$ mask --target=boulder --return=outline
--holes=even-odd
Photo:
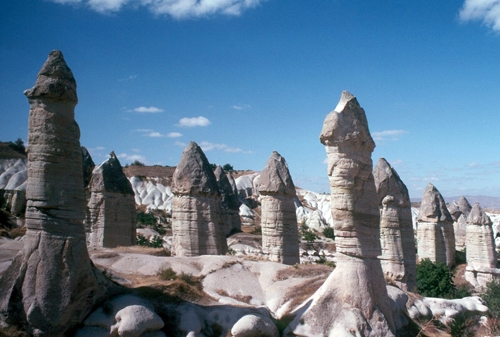
[[[110,152],[110,157],[101,164],[94,168],[91,179],[89,183],[90,198],[87,205],[89,212],[86,225],[89,232],[87,236],[89,247],[106,247],[131,246],[135,244],[136,240],[136,221],[134,193],[131,184],[123,172],[122,167],[114,152]]]
[[[297,218],[294,201],[296,197],[295,187],[284,158],[275,151],[273,151],[264,169],[261,173],[257,189],[260,195],[261,209],[262,247],[263,253],[268,256],[271,261],[292,265],[296,263],[300,263],[299,252],[299,242]]]
[[[173,194],[172,211],[173,253],[178,256],[219,255],[224,255],[227,251],[227,243],[224,232],[225,228],[221,216],[221,197],[215,176],[207,159],[201,148],[194,142],[190,142],[183,152],[179,163],[174,173],[171,188]]]
[[[235,337],[278,337],[279,335],[277,327],[274,323],[270,318],[258,315],[253,314],[249,314],[244,316],[237,321],[234,325],[231,330],[231,335]]]
[[[28,134],[28,167],[26,224],[27,230],[24,240],[24,247],[0,278],[0,318],[3,324],[21,326],[31,334],[49,336],[64,336],[83,320],[111,286],[109,282],[93,265],[88,254],[83,223],[85,203],[79,128],[74,118],[74,108],[77,102],[76,82],[60,51],[52,51],[39,73],[34,87],[25,91],[30,107]]]
[[[381,266],[386,277],[390,279],[401,288],[405,290],[413,290],[416,286],[416,258],[414,237],[412,221],[411,206],[408,190],[397,173],[384,158],[380,158],[373,171],[376,189],[378,194],[378,201],[381,213],[380,232],[381,247],[382,251],[381,260]]]
[[[443,262],[450,268],[455,265],[455,240],[453,224],[453,220],[448,210],[441,194],[436,187],[429,183],[426,188],[423,194],[418,217],[417,235],[418,245],[418,255],[420,260],[427,258],[434,262]]]
[[[377,194],[373,177],[371,154],[375,146],[369,131],[365,113],[354,96],[348,92],[344,91],[338,105],[325,119],[320,137],[321,143],[325,145],[328,158],[328,173],[332,197],[331,207],[337,251],[337,264],[335,269],[314,295],[298,310],[295,318],[285,330],[283,335],[316,336],[344,336],[348,335],[383,336],[394,336],[395,328],[392,311],[380,262],[377,257],[381,254],[380,237],[380,219]]]

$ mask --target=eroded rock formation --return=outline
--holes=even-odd
[[[411,204],[407,188],[397,173],[384,158],[380,158],[375,167],[373,173],[376,189],[379,197],[378,201],[381,213],[380,232],[381,247],[382,251],[381,263],[384,274],[402,289],[413,291],[416,285],[416,258],[414,236],[412,223]]]
[[[294,201],[296,196],[295,187],[284,158],[274,150],[261,173],[257,189],[260,195],[261,209],[262,247],[263,253],[268,256],[271,261],[292,265],[296,263],[300,263],[299,252],[299,246],[298,227]]]
[[[39,73],[34,87],[24,92],[30,104],[28,145],[28,177],[26,193],[27,200],[26,221],[27,232],[24,239],[24,249],[19,253],[0,279],[0,316],[3,323],[20,325],[34,335],[63,336],[77,324],[81,322],[108,287],[107,281],[93,265],[88,254],[83,223],[85,203],[82,168],[82,156],[79,142],[80,132],[74,117],[74,108],[77,102],[76,82],[60,51],[52,51]]]
[[[221,195],[222,217],[225,229],[224,231],[226,236],[237,232],[241,231],[241,222],[239,214],[239,208],[241,204],[237,195],[236,186],[233,178],[230,173],[231,172],[226,173],[219,164],[214,172],[214,173],[219,189]]]
[[[178,256],[221,255],[227,253],[227,243],[224,231],[224,225],[221,218],[221,198],[215,176],[205,155],[199,146],[194,142],[190,142],[183,152],[179,163],[174,173],[171,188],[174,195],[172,206],[172,224],[173,238],[172,245],[173,253]]]
[[[466,252],[467,266],[465,274],[466,280],[476,287],[485,285],[496,277],[500,277],[500,271],[497,267],[497,255],[492,227],[492,222],[490,218],[484,211],[477,201],[472,208],[467,218],[466,233]]]
[[[466,247],[465,243],[466,241],[466,228],[467,218],[472,208],[467,199],[463,195],[459,200],[459,202],[454,201],[448,205],[448,209],[453,220],[454,233],[455,239],[455,245],[456,251],[463,251]]]
[[[444,262],[450,269],[455,263],[455,240],[453,224],[453,220],[446,206],[444,199],[436,187],[429,183],[426,188],[423,194],[418,217],[417,237],[418,243],[418,255],[420,260],[427,258],[434,262]]]
[[[88,235],[88,243],[90,247],[106,247],[129,246],[134,245],[136,241],[135,208],[134,192],[132,188],[131,184],[123,172],[122,166],[113,151],[111,152],[110,157],[94,169],[92,175],[89,185],[90,199],[88,203],[89,217],[87,220],[87,226],[90,233]]]
[[[337,264],[336,268],[321,287],[301,310],[285,332],[301,336],[341,336],[349,334],[371,336],[394,336],[394,324],[381,265],[377,257],[381,254],[380,239],[380,216],[377,202],[378,198],[372,173],[372,165],[371,154],[375,146],[370,134],[364,110],[360,106],[356,98],[348,92],[344,91],[338,105],[325,119],[320,137],[321,143],[325,145],[328,158],[328,173],[332,197],[332,214],[336,239],[337,255]]]

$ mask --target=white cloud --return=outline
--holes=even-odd
[[[133,162],[136,160],[137,160],[143,163],[146,163],[146,158],[142,155],[137,154],[133,154],[122,153],[117,155],[117,156],[119,159],[123,159],[122,161],[127,163],[129,162]]]
[[[179,120],[178,125],[178,126],[185,127],[198,127],[196,126],[204,127],[210,125],[211,123],[208,119],[202,116],[198,116],[200,117],[188,118],[183,118]]]
[[[145,113],[159,113],[164,111],[164,110],[153,106],[147,107],[141,106],[133,109],[134,112]]]
[[[163,137],[165,136],[158,132],[151,132],[146,135],[147,137],[158,138]]]
[[[202,149],[204,151],[218,150],[226,152],[236,153],[239,152],[243,152],[243,150],[239,148],[237,148],[231,147],[225,144],[221,144],[211,143],[206,141],[202,141],[199,145]]]
[[[167,134],[167,137],[172,138],[176,138],[184,136],[180,133],[176,132],[171,132]]]
[[[247,104],[244,104],[240,105],[233,105],[232,108],[236,110],[247,110],[251,108],[251,106]]]
[[[489,27],[495,31],[500,32],[500,0],[465,0],[464,4],[459,13],[460,20],[464,22],[469,21],[482,21],[485,25]]]
[[[400,136],[409,132],[402,130],[386,130],[384,131],[376,132],[372,132],[371,134],[374,141],[381,141],[390,140],[394,141],[399,140],[399,136]]]
[[[116,12],[120,10],[128,4],[143,6],[147,8],[153,13],[159,15],[168,15],[177,19],[182,19],[194,17],[204,17],[219,14],[234,16],[239,16],[245,10],[256,7],[262,2],[267,0],[50,0],[61,4],[75,4],[82,3],[94,10],[101,13]]]

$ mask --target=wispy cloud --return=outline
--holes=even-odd
[[[251,108],[251,106],[247,104],[240,104],[236,105],[233,105],[232,108],[236,110],[247,110]]]
[[[460,20],[464,22],[469,21],[481,21],[487,26],[497,32],[500,32],[500,0],[465,0],[464,4],[459,13]]]
[[[167,137],[172,138],[176,138],[184,136],[180,133],[176,132],[171,132],[167,134]]]
[[[119,79],[117,80],[120,81],[120,82],[133,80],[139,76],[137,75],[129,75],[128,77]]]
[[[164,111],[165,110],[152,106],[148,107],[140,106],[141,107],[134,108],[132,111],[140,113],[159,113]]]
[[[207,151],[218,150],[226,152],[235,153],[244,152],[241,148],[233,147],[229,146],[225,144],[221,144],[213,143],[205,141],[202,141],[199,145],[202,149],[202,150],[206,152]]]
[[[204,127],[210,125],[211,123],[208,119],[202,116],[198,116],[200,117],[188,118],[184,118],[180,119],[177,125],[181,127]]]
[[[384,141],[389,140],[394,141],[399,140],[400,136],[401,136],[408,133],[407,131],[403,130],[387,130],[383,131],[377,132],[372,132],[371,134],[374,141]]]
[[[145,156],[137,154],[135,154],[119,153],[121,154],[117,154],[117,156],[121,161],[126,163],[130,162],[134,162],[136,160],[141,161],[139,162],[145,163],[147,162]]]
[[[137,4],[145,7],[153,13],[157,15],[168,15],[177,19],[182,19],[194,17],[205,17],[219,14],[233,16],[239,16],[245,10],[256,7],[262,2],[267,0],[153,0],[62,0],[50,0],[61,4],[82,4],[96,11],[101,13],[118,12],[127,5],[132,5],[131,8],[138,8]]]

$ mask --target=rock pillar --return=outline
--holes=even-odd
[[[174,195],[172,206],[172,222],[173,240],[172,245],[173,253],[178,256],[223,255],[227,253],[227,243],[224,231],[224,225],[221,218],[221,198],[215,176],[205,155],[199,146],[194,142],[190,142],[183,152],[179,163],[176,168],[173,177],[171,190]]]
[[[263,253],[267,255],[271,261],[279,262],[290,265],[300,263],[299,252],[299,241],[297,220],[294,201],[296,194],[295,188],[285,159],[275,151],[273,151],[264,169],[261,173],[257,188],[260,195],[261,209],[262,247]]]
[[[381,266],[378,257],[381,253],[380,238],[380,218],[374,179],[372,173],[372,165],[371,154],[375,146],[369,131],[365,113],[354,96],[348,92],[344,91],[338,105],[325,119],[320,137],[321,143],[325,145],[328,158],[328,173],[331,191],[331,207],[337,252],[337,266],[325,282],[297,316],[285,332],[303,336],[340,336],[349,335],[382,336],[394,336],[394,324],[385,282]]]
[[[380,158],[373,172],[381,215],[380,230],[381,249],[382,249],[381,263],[385,276],[393,280],[393,282],[401,288],[408,291],[413,291],[416,286],[416,251],[412,221],[411,206],[409,194],[407,189],[397,173],[384,158]]]
[[[235,184],[230,172],[226,173],[219,164],[214,172],[221,196],[222,218],[225,229],[224,231],[226,236],[236,233],[241,231],[241,222],[239,214],[239,208],[241,204],[237,195],[235,192]],[[231,184],[230,178],[234,182]]]
[[[88,244],[92,247],[106,247],[131,246],[135,244],[136,240],[136,228],[135,195],[130,182],[125,175],[118,159],[112,151],[109,158],[100,165],[94,168],[89,185],[89,189],[91,194],[88,204],[89,213],[88,224],[90,231],[88,235]]]
[[[39,336],[66,336],[68,332],[84,319],[98,299],[104,294],[109,284],[93,265],[88,255],[83,224],[85,201],[79,128],[74,118],[74,109],[77,102],[76,82],[60,51],[52,51],[39,73],[34,87],[25,91],[30,107],[28,134],[28,176],[26,194],[27,201],[26,220],[27,233],[24,239],[24,247],[0,279],[0,317],[7,324],[23,325],[31,334]]]
[[[420,260],[427,258],[434,262],[443,262],[450,268],[454,266],[456,254],[455,247],[455,238],[452,218],[446,206],[442,196],[435,186],[429,183],[426,188],[423,194],[418,217],[417,237],[418,243],[418,255]]]

